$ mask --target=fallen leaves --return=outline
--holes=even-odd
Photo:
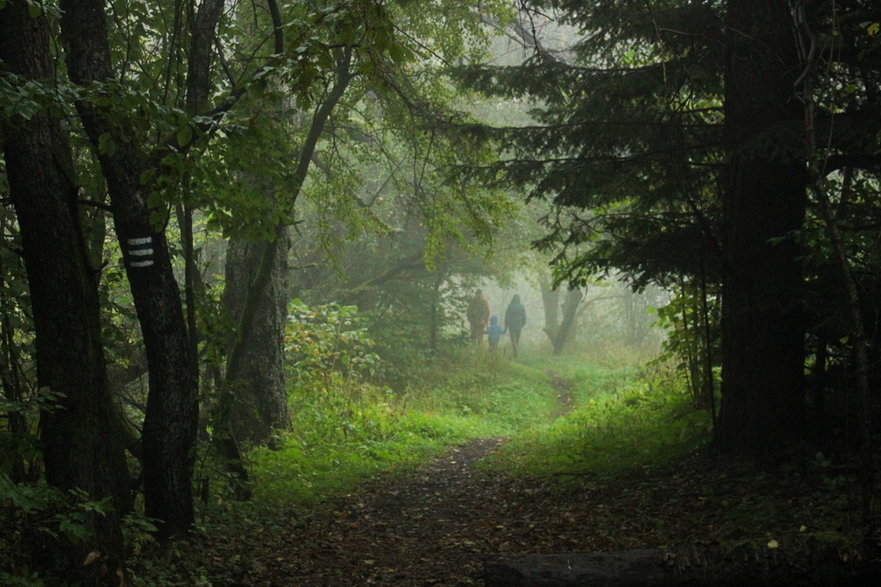
[[[193,548],[192,557],[209,565],[204,574],[215,584],[274,585],[480,585],[484,563],[500,554],[607,552],[702,542],[709,544],[762,537],[756,544],[775,554],[791,541],[784,532],[808,534],[799,507],[817,517],[822,499],[812,478],[794,480],[758,475],[696,455],[672,465],[670,469],[638,468],[628,474],[609,479],[582,478],[562,486],[544,479],[511,477],[474,467],[476,461],[497,449],[498,438],[472,442],[408,475],[385,475],[299,519],[287,514],[248,534],[231,523],[222,536],[215,533]],[[821,522],[815,518],[810,525],[813,533]]]

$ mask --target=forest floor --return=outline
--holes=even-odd
[[[471,441],[410,472],[387,473],[306,513],[279,513],[271,525],[256,525],[248,536],[234,530],[193,538],[177,556],[201,561],[201,577],[190,577],[191,584],[236,585],[316,586],[321,585],[481,585],[484,565],[507,555],[531,553],[595,553],[688,544],[753,543],[761,549],[790,549],[801,558],[807,540],[829,542],[844,561],[849,555],[849,540],[845,529],[837,525],[849,504],[840,487],[831,493],[817,473],[797,468],[765,472],[695,454],[663,468],[647,466],[613,478],[515,478],[478,464],[497,449],[505,439],[488,438]]]
[[[712,457],[705,448],[663,463],[648,463],[609,475],[590,474],[514,475],[494,466],[484,466],[506,441],[502,438],[479,438],[451,448],[421,466],[380,474],[350,491],[305,508],[242,510],[230,509],[227,517],[213,515],[206,531],[195,533],[158,557],[145,557],[143,568],[132,568],[137,584],[236,586],[460,586],[483,585],[486,565],[527,554],[604,553],[650,549],[662,552],[677,571],[702,578],[691,585],[737,584],[734,577],[749,577],[749,584],[859,584],[867,572],[881,574],[881,532],[858,522],[859,496],[853,465],[834,464],[822,454],[809,452],[775,466]],[[546,372],[557,392],[558,418],[572,408],[569,383],[553,371]],[[783,583],[770,573],[777,567],[789,573]]]

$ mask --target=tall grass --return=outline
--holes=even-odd
[[[482,350],[436,359],[422,370],[419,379],[398,392],[340,376],[322,377],[320,385],[291,389],[293,425],[280,450],[255,449],[249,453],[257,503],[275,506],[307,505],[351,488],[379,472],[411,466],[449,446],[476,437],[503,436],[511,439],[490,466],[525,474],[545,474],[592,471],[603,475],[691,450],[705,436],[705,417],[693,411],[674,378],[656,368],[638,367],[623,360],[595,363],[584,357],[555,357],[533,354],[517,362]],[[561,409],[561,393],[573,402]]]
[[[474,433],[466,419],[401,409],[400,399],[387,390],[334,377],[328,390],[298,390],[292,403],[292,425],[279,450],[258,448],[249,452],[256,502],[277,507],[307,505],[349,489],[380,471],[411,465],[448,445],[462,441]]]
[[[421,377],[398,392],[337,374],[324,374],[305,385],[302,379],[290,391],[292,426],[282,439],[280,450],[252,449],[248,454],[256,501],[273,507],[307,505],[355,486],[378,472],[408,467],[449,446],[477,437],[515,435],[519,430],[548,425],[556,408],[556,394],[541,370],[514,364],[484,351],[437,359],[421,371]]]
[[[609,476],[634,467],[649,467],[667,462],[704,444],[708,437],[709,425],[706,413],[695,410],[678,382],[648,371],[628,368],[618,372],[586,367],[580,370],[582,377],[573,386],[576,407],[546,428],[529,430],[513,438],[499,453],[493,466],[521,474],[542,475],[581,475]]]

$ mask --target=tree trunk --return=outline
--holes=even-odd
[[[95,538],[78,543],[63,537],[47,551],[54,560],[42,562],[58,569],[59,565],[68,579],[76,577],[88,552],[97,549],[121,559],[124,555],[120,519],[131,507],[128,472],[122,444],[114,429],[115,418],[100,334],[100,310],[96,273],[88,262],[87,246],[80,221],[71,150],[60,123],[43,110],[28,120],[12,118],[2,129],[7,178],[20,229],[36,335],[37,385],[58,395],[59,408],[43,410],[40,417],[40,433],[47,483],[65,490],[82,489],[94,500],[111,497],[113,508],[104,515],[91,514],[87,522]],[[51,67],[48,22],[44,16],[29,17],[27,3],[13,2],[0,9],[0,58],[10,72],[49,84],[55,73]]]
[[[544,312],[544,331],[553,345],[559,326],[559,311],[560,305],[558,289],[553,289],[551,285],[543,279],[541,281],[541,293]]]
[[[799,67],[787,3],[762,0],[740,0],[727,2],[728,60],[725,96],[725,115],[729,176],[723,199],[727,269],[723,292],[723,397],[716,439],[719,449],[757,454],[770,453],[803,436],[803,398],[804,328],[800,312],[803,278],[798,259],[799,247],[792,235],[802,227],[806,204],[806,183],[803,155],[800,151],[803,110],[792,89]]]
[[[244,247],[242,263],[246,264],[242,277],[227,275],[226,286],[239,289],[227,298],[238,330],[229,351],[225,381],[226,397],[220,400],[226,402],[241,393],[239,387],[249,384],[246,378],[267,376],[259,370],[271,364],[280,368],[272,380],[277,390],[265,396],[265,390],[254,389],[251,396],[268,407],[275,406],[276,414],[266,413],[248,423],[248,418],[239,407],[223,406],[221,412],[228,414],[231,433],[247,434],[246,427],[261,427],[268,432],[264,418],[274,421],[283,427],[288,424],[283,373],[283,334],[287,300],[285,283],[289,245],[288,228],[280,223],[275,229],[275,239],[254,245],[232,244],[228,255],[237,256],[236,247]],[[313,114],[308,132],[296,162],[291,201],[283,203],[292,208],[304,183],[317,144],[334,109],[342,98],[352,78],[351,65],[352,47],[344,47],[336,51],[336,76],[324,100]],[[276,37],[276,51],[282,51],[282,38]],[[260,343],[276,346],[257,350]],[[244,427],[237,424],[239,420],[245,422]]]
[[[568,288],[562,308],[563,312],[563,317],[556,335],[553,339],[553,355],[558,356],[562,354],[567,345],[571,344],[575,337],[577,326],[577,312],[582,300],[584,296],[580,288]]]
[[[25,390],[23,386],[23,379],[19,370],[18,355],[16,351],[15,332],[8,313],[4,312],[0,318],[0,388],[2,388],[2,397],[12,406],[21,406],[25,399]],[[7,432],[16,442],[24,441],[28,434],[28,426],[25,417],[20,410],[14,408],[7,409],[3,415],[7,418]],[[7,456],[11,463],[9,470],[11,480],[15,483],[24,482],[27,474],[23,455],[16,451]]]
[[[435,280],[432,289],[432,296],[430,314],[429,337],[430,345],[429,347],[432,353],[437,353],[439,347],[440,333],[441,327],[443,320],[442,300],[443,296],[441,289],[446,277],[446,270],[439,267],[436,271],[435,276]]]
[[[637,345],[644,336],[641,323],[642,315],[637,312],[637,304],[636,295],[630,288],[626,288],[623,296],[624,310],[624,341],[625,345],[632,347]]]
[[[235,324],[242,324],[242,331],[236,333],[235,346],[241,350],[239,360],[229,362],[226,378],[227,392],[231,403],[230,416],[230,428],[236,439],[262,443],[270,441],[274,429],[283,429],[289,426],[284,368],[284,353],[283,334],[287,313],[288,231],[283,231],[282,242],[276,243],[261,242],[257,243],[234,239],[230,240],[226,256],[226,283],[223,300]],[[275,256],[266,286],[250,291],[266,246],[277,246],[279,250]],[[242,323],[242,315],[249,296],[253,294],[255,307],[252,319],[247,323]]]
[[[137,135],[126,123],[126,113],[112,112],[111,108],[85,100],[76,104],[81,120],[100,161],[110,194],[116,232],[123,250],[126,270],[143,335],[149,371],[149,393],[143,431],[143,469],[145,514],[163,521],[159,530],[166,536],[189,530],[194,520],[191,483],[198,416],[196,380],[178,286],[174,276],[164,230],[155,228],[153,216],[157,211],[148,204],[149,187],[141,183],[143,173],[152,170],[148,156],[140,146]],[[104,3],[100,0],[62,0],[62,37],[66,50],[66,62],[72,81],[85,87],[113,81]],[[114,148],[100,148],[109,136]]]

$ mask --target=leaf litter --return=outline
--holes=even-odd
[[[836,552],[857,552],[841,545],[866,544],[867,533],[856,534],[844,523],[852,516],[851,505],[841,497],[842,487],[824,483],[826,472],[808,467],[780,466],[772,473],[753,464],[713,458],[703,451],[661,466],[643,466],[613,477],[593,477],[589,474],[538,477],[512,476],[490,467],[477,466],[479,461],[494,453],[505,441],[499,438],[482,438],[454,448],[424,466],[411,471],[382,474],[354,490],[314,507],[310,512],[280,511],[272,523],[258,522],[249,534],[233,521],[178,544],[165,572],[186,584],[284,586],[424,585],[445,586],[481,585],[484,565],[505,556],[538,553],[591,553],[654,548],[663,550],[686,544],[709,548],[721,544],[753,544],[776,551],[794,551],[801,557],[806,538],[835,543]],[[870,540],[872,548],[881,548],[877,531]]]

